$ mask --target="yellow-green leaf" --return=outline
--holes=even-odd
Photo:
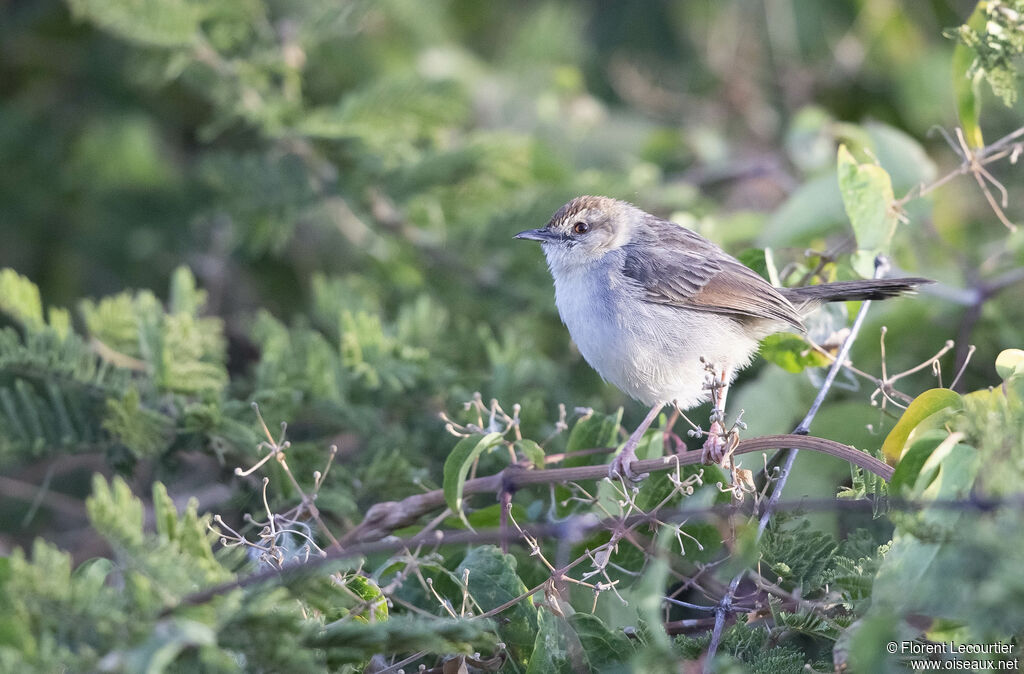
[[[873,256],[879,253],[888,253],[889,245],[897,223],[897,214],[892,205],[895,199],[890,176],[881,166],[873,163],[859,163],[849,151],[845,145],[841,145],[838,152],[837,168],[839,185],[845,209],[853,228],[859,250],[868,252]]]
[[[948,408],[959,408],[963,405],[960,395],[949,389],[937,388],[926,391],[913,400],[883,443],[882,450],[886,460],[893,465],[900,458],[912,432],[931,416]]]
[[[1009,380],[1011,377],[1024,375],[1024,350],[1018,349],[1006,349],[997,356],[995,363],[996,371],[1003,380]]]
[[[789,333],[780,333],[764,338],[761,343],[761,355],[767,360],[792,373],[798,373],[809,367],[820,367],[827,366],[831,361],[825,356],[812,348],[808,342],[801,336]]]

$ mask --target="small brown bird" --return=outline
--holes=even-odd
[[[704,445],[704,462],[722,462],[725,453],[723,412],[728,386],[739,370],[749,365],[763,337],[786,330],[804,331],[802,318],[827,301],[888,299],[931,281],[919,278],[844,281],[797,288],[778,288],[695,232],[640,210],[629,203],[605,197],[579,196],[559,209],[545,227],[521,232],[515,238],[541,241],[555,285],[556,306],[584,358],[604,379],[652,408],[611,464],[610,474],[636,478],[628,469],[640,439],[666,403],[685,410],[708,400],[707,369],[712,368],[716,379],[713,422]]]

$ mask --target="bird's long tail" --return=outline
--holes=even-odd
[[[840,301],[883,300],[916,290],[916,286],[932,283],[929,279],[914,277],[868,280],[841,281],[794,288],[779,288],[783,295],[799,310],[806,311],[814,308],[822,303]]]

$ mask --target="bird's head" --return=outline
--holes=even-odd
[[[605,197],[591,196],[581,196],[572,200],[560,208],[543,228],[528,230],[518,233],[515,238],[540,241],[553,273],[592,266],[611,252],[629,243],[635,228],[644,221],[645,213],[629,203]]]

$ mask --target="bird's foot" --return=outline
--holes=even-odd
[[[608,477],[613,480],[622,478],[634,483],[643,479],[643,475],[635,473],[631,470],[630,465],[637,460],[636,450],[644,434],[656,418],[663,405],[661,402],[652,407],[645,418],[629,437],[619,452],[612,460],[609,466]]]
[[[609,466],[608,475],[610,479],[615,480],[620,478],[633,483],[640,482],[643,478],[643,474],[634,473],[630,467],[633,462],[637,460],[635,449],[637,443],[633,443],[631,437],[619,453],[613,458]]]

